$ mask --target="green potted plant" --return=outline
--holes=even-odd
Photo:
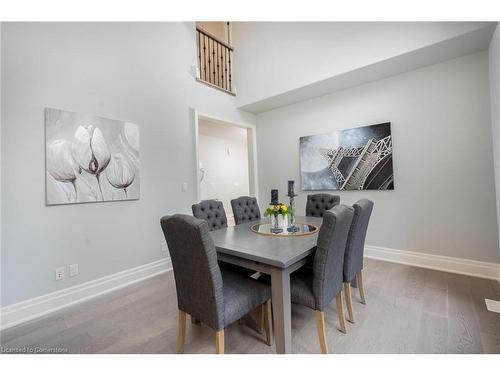
[[[279,204],[271,205],[265,210],[264,215],[266,217],[270,217],[271,221],[271,225],[273,229],[287,228],[288,224],[288,216],[291,212],[290,208],[286,205],[282,203],[277,203]]]

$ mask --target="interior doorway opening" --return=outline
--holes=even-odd
[[[223,202],[229,225],[234,225],[234,221],[230,201],[240,196],[257,196],[256,186],[255,127],[251,125],[233,123],[198,114],[196,114],[196,131],[197,195],[198,200],[217,199]]]

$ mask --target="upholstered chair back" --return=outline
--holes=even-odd
[[[199,219],[205,220],[207,223],[210,231],[228,227],[227,226],[227,219],[225,211],[222,202],[217,200],[204,200],[197,204],[193,204],[192,207],[193,216]]]
[[[340,204],[340,196],[336,195],[326,194],[311,194],[307,196],[306,211],[306,216],[319,217],[323,217],[324,212],[331,209],[336,205]]]
[[[317,244],[317,248],[314,259],[313,270],[313,293],[316,303],[316,310],[324,311],[325,309],[342,288],[343,278],[343,273],[344,255],[349,231],[354,214],[354,208],[344,205],[337,205],[332,209],[324,213],[323,222],[318,235]]]
[[[362,199],[353,204],[354,212],[354,217],[349,232],[344,263],[344,282],[350,282],[353,280],[357,273],[363,269],[363,259],[366,234],[374,203],[370,200],[366,199]]]
[[[172,263],[177,292],[178,308],[203,322],[215,330],[224,329],[224,309],[222,276],[217,261],[216,250],[206,221],[187,215],[177,214],[172,216],[166,216],[161,219],[161,225],[168,247]]]
[[[260,210],[256,198],[252,197],[245,196],[241,196],[241,197],[231,200],[231,204],[233,212],[235,223],[237,225],[248,222],[259,220],[261,217]]]

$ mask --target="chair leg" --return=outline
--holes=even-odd
[[[343,294],[342,290],[340,290],[336,297],[337,310],[338,314],[340,328],[340,332],[347,333],[345,317],[344,318],[343,301]]]
[[[263,305],[265,313],[265,323],[266,339],[266,343],[269,347],[273,345],[273,336],[272,315],[272,309],[271,300],[267,300],[269,301],[266,301],[264,305]]]
[[[351,290],[350,283],[348,282],[344,282],[344,291],[346,303],[348,311],[349,318],[347,319],[352,323],[354,323],[355,319],[354,318],[354,314],[352,302]]]
[[[177,349],[177,353],[183,353],[184,351],[185,340],[186,324],[186,313],[183,311],[179,310],[178,325],[178,332]]]
[[[246,325],[260,334],[264,334],[265,317],[264,314],[264,307],[261,305],[254,309],[249,313],[243,317],[238,320],[238,325]]]
[[[363,279],[362,275],[362,271],[361,271],[356,274],[356,278],[360,295],[361,302],[362,304],[366,304],[366,302],[364,290]]]
[[[318,336],[320,344],[321,352],[323,354],[328,354],[328,346],[326,338],[325,327],[324,317],[324,313],[323,311],[315,310],[316,323]]]
[[[224,330],[221,330],[216,332],[216,354],[224,354]]]
[[[258,315],[258,322],[257,329],[260,334],[264,333],[265,327],[266,314],[266,310],[265,303],[260,306],[260,307]]]

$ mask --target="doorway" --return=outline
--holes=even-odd
[[[230,201],[240,196],[257,196],[256,180],[255,129],[254,125],[234,123],[195,113],[197,188],[197,200],[217,199],[223,202],[229,225],[234,225],[234,221]]]

